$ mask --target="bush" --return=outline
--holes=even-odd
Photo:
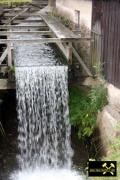
[[[83,139],[89,137],[90,137],[94,130],[96,123],[97,116],[98,112],[102,110],[102,109],[107,103],[107,91],[104,85],[99,85],[94,88],[86,90],[78,86],[73,86],[69,88],[69,96],[70,102],[69,100],[70,114],[70,121],[72,125],[78,127],[78,136]]]

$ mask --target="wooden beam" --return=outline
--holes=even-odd
[[[0,31],[0,36],[5,36],[13,34],[17,34],[26,35],[34,35],[32,34],[37,35],[50,35],[53,33],[50,31]]]
[[[43,29],[41,28],[45,29],[48,29],[48,27],[44,24],[43,23],[40,25],[0,25],[0,29],[8,29],[21,28],[34,28]]]
[[[60,42],[56,42],[57,45],[67,60],[69,59],[67,51],[65,46]]]
[[[78,39],[78,35],[74,34],[71,30],[66,27],[56,18],[50,15],[50,14],[43,11],[41,11],[40,15],[45,22],[53,33],[54,33],[56,37],[61,38],[69,38]]]
[[[66,43],[58,42],[56,43],[59,48],[67,60],[69,64],[72,64],[72,43],[70,42],[69,41],[68,46]]]
[[[11,67],[12,67],[12,50],[11,43],[8,43],[7,49],[8,47],[8,66]]]
[[[61,43],[66,42],[76,42],[82,40],[80,39],[66,38],[60,38],[62,39],[58,38],[37,38],[33,39],[0,39],[0,44],[6,44],[10,42],[15,43],[13,42],[18,43],[28,43],[26,44],[32,43],[37,44],[48,43],[52,43],[63,42]]]
[[[29,8],[26,8],[23,10],[11,19],[8,21],[8,25],[9,24],[22,14],[24,14],[27,10],[28,12]]]
[[[4,61],[8,54],[8,50],[7,47],[0,58],[0,65],[1,65],[3,61]]]
[[[77,59],[78,61],[81,65],[85,71],[89,76],[93,76],[91,72],[85,64],[83,60],[82,59],[73,46],[72,45],[72,49],[73,53]]]
[[[20,17],[30,17],[30,16],[34,17],[39,16],[35,13],[29,13],[31,12],[27,13],[28,12],[25,13],[20,15]],[[14,12],[9,13],[8,11],[8,13],[4,13],[4,17],[7,17],[8,18],[16,16],[16,13]]]
[[[31,22],[36,23],[41,23],[44,21],[42,20],[33,20],[25,19],[27,20],[23,19],[15,19],[11,22],[14,26],[15,24],[26,23],[33,23]],[[9,22],[9,20],[1,20],[1,23],[4,24],[8,24]],[[45,26],[44,22],[42,25],[44,24]]]

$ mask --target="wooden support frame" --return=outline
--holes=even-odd
[[[2,30],[3,29],[8,29],[21,28],[34,28],[43,29],[47,29],[48,31],[48,27],[46,25],[42,26],[38,25],[0,25],[0,29]]]
[[[56,43],[59,48],[67,60],[69,64],[72,64],[72,42],[69,42],[68,45],[66,43],[58,42]]]
[[[7,47],[0,58],[0,65],[1,65],[3,61],[4,61],[8,54],[8,49]]]
[[[12,24],[13,25],[23,23],[30,23],[35,22],[35,20],[33,20],[25,19],[27,20],[23,19],[16,19],[11,22]],[[5,24],[9,24],[9,21],[5,19],[2,20],[1,18],[1,23]],[[44,21],[40,20],[36,20],[36,24],[37,23],[42,23]]]
[[[80,38],[76,39],[72,38],[36,38],[34,39],[0,39],[0,44],[8,44],[10,42],[15,43],[13,42],[18,43],[27,43],[27,44],[31,42],[32,43],[37,44],[48,43],[52,43],[63,42],[61,43],[67,42],[65,43],[70,42],[76,42],[74,41],[78,42],[82,39]]]
[[[0,31],[0,36],[7,36],[12,34],[16,34],[27,35],[34,35],[32,34],[37,35],[50,35],[53,33],[50,31]]]
[[[19,15],[19,17],[23,17],[26,18],[31,16],[33,17],[37,17],[39,16],[35,13],[28,12],[30,13],[26,12],[23,14]],[[14,12],[10,12],[12,13],[6,12],[8,13],[4,13],[4,17],[8,18],[9,17],[14,18],[12,17],[16,16],[16,13]]]
[[[89,76],[93,77],[91,76],[93,76],[91,72],[85,64],[81,57],[80,56],[77,52],[75,48],[72,46],[72,49],[73,53],[77,59],[78,61],[81,65],[85,71],[88,75]]]
[[[24,14],[27,10],[28,12],[29,8],[25,8],[24,10],[19,13],[11,19],[9,20],[7,24],[10,24],[11,23],[18,17],[22,14]]]
[[[8,67],[11,67],[12,65],[12,49],[11,42],[10,40],[7,44],[8,54]],[[10,34],[6,37],[9,39],[10,38]],[[10,31],[11,33],[11,30]]]

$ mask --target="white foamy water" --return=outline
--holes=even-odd
[[[83,180],[83,177],[78,174],[74,171],[73,171],[66,169],[56,169],[52,170],[48,169],[45,170],[41,169],[38,169],[34,170],[28,170],[27,172],[27,170],[20,172],[17,173],[12,176],[12,179],[15,180]]]
[[[70,143],[70,136],[71,130],[69,121],[68,98],[67,75],[67,66],[42,66],[40,67],[22,67],[16,68],[16,83],[17,93],[18,109],[17,107],[19,121],[18,130],[19,134],[18,138],[19,142],[18,145],[20,153],[19,156],[19,164],[21,169],[32,167],[42,167],[40,166],[49,167],[71,167],[71,163],[72,151]]]
[[[56,57],[53,52],[51,48],[47,47],[47,45],[38,45],[28,44],[30,45],[23,44],[21,45],[14,43],[14,59],[16,67],[16,86],[17,102],[18,122],[19,120],[18,129],[18,145],[19,153],[18,158],[19,170],[12,174],[10,178],[12,180],[81,180],[84,178],[71,169],[72,165],[72,157],[73,153],[71,147],[71,142],[70,138],[71,128],[69,121],[68,94],[68,66],[54,66],[62,63],[56,62]],[[24,36],[19,35],[15,37],[19,39],[30,38],[35,38],[35,36]]]

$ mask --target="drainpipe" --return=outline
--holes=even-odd
[[[54,7],[55,9],[56,5],[56,0],[48,0],[48,4],[50,7]]]

